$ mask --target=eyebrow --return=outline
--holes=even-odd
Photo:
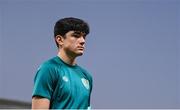
[[[86,36],[86,33],[78,31],[75,31],[71,34],[76,34],[84,36]]]

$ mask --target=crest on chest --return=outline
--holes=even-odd
[[[83,78],[81,78],[81,80],[83,84],[86,89],[89,89],[89,81],[87,79]]]

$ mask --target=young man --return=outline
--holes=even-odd
[[[92,78],[90,74],[85,70],[78,65],[76,63],[76,57],[83,55],[84,50],[85,46],[85,40],[86,36],[89,32],[89,27],[87,23],[81,19],[69,17],[70,18],[64,18],[57,21],[54,27],[54,36],[56,44],[58,48],[58,55],[43,63],[39,68],[34,79],[34,85],[32,99],[32,109],[88,109],[90,106],[90,97],[92,89]]]

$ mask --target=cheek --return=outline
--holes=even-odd
[[[66,42],[64,46],[64,47],[73,49],[74,48],[76,47],[76,42],[70,40]]]

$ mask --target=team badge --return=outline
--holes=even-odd
[[[89,89],[89,81],[86,79],[85,78],[81,78],[81,80],[86,89]]]

